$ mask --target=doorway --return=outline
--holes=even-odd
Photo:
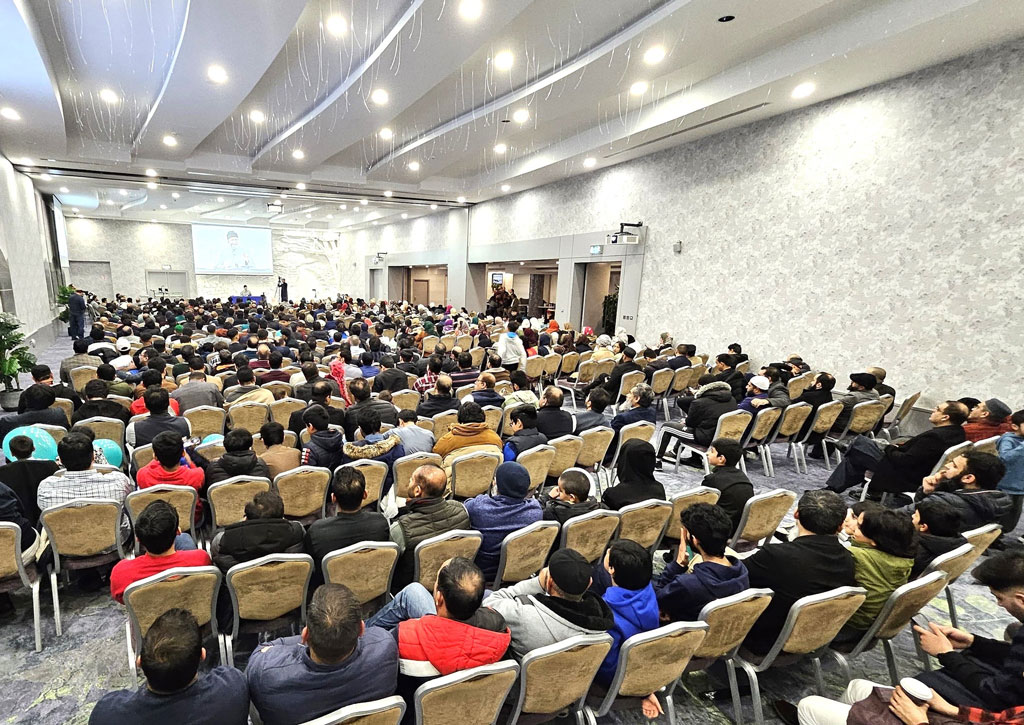
[[[586,265],[583,304],[582,325],[593,328],[596,334],[614,334],[615,321],[618,317],[613,309],[609,325],[604,325],[604,306],[606,297],[613,294],[617,296],[621,278],[621,262],[593,262]]]
[[[412,304],[417,305],[430,305],[430,281],[426,279],[412,279]]]
[[[151,296],[188,297],[188,279],[187,272],[175,270],[146,270],[146,292]]]
[[[499,288],[503,288],[510,294],[514,293],[518,302],[517,314],[543,318],[554,314],[558,285],[558,260],[535,260],[518,262],[492,263],[486,265],[487,293],[489,299]]]

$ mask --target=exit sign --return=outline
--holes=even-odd
[[[590,255],[598,255],[602,254],[602,245],[592,245],[590,248]]]

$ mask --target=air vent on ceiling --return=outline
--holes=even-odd
[[[608,155],[603,158],[610,159],[622,154],[632,152],[650,145],[662,142],[663,141],[718,122],[739,116],[752,111],[760,109],[770,104],[765,102],[743,109],[709,120],[685,128],[644,142],[624,149]]]

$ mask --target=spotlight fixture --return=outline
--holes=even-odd
[[[63,186],[59,188],[60,193],[67,194],[69,193],[69,189]]]
[[[384,196],[388,198],[390,198],[393,196],[393,192],[391,190],[388,190],[384,191]]]
[[[16,121],[21,120],[20,114],[14,109],[10,107],[4,107],[0,109],[0,115],[5,119],[12,121]]]
[[[147,184],[146,185],[148,189],[153,190],[157,189],[157,184],[154,182],[147,182]]]
[[[110,105],[115,104],[119,102],[119,95],[111,89],[105,88],[100,91],[99,96],[101,100]]]
[[[389,127],[385,127],[380,129],[379,134],[380,138],[386,141],[388,141],[392,139],[394,135],[393,131]]]
[[[224,203],[225,199],[223,198],[225,197],[219,196],[215,200],[219,203]]]
[[[644,62],[648,65],[656,65],[664,60],[666,53],[664,46],[660,45],[650,47],[644,54],[643,57]]]
[[[144,172],[146,176],[151,177],[155,177],[158,175],[156,170],[151,168],[147,168]]]
[[[815,83],[811,82],[804,82],[795,86],[791,93],[791,97],[795,99],[802,99],[808,97],[815,91],[816,87]]]
[[[167,209],[167,205],[165,204],[161,204],[160,207],[161,210],[165,210]]]
[[[408,219],[408,213],[402,213],[401,217],[403,220]]]
[[[583,166],[586,168],[591,168],[595,166],[597,162],[595,157],[588,157],[583,160]]]
[[[466,197],[462,196],[460,196],[456,198],[457,203],[462,204],[466,203]]]
[[[293,150],[291,154],[293,158],[297,160],[301,160],[305,158],[305,154],[303,150],[298,148]]]
[[[643,80],[634,82],[631,86],[629,90],[631,95],[637,96],[641,96],[648,90],[649,86],[648,82]]]
[[[163,144],[170,147],[174,147],[177,146],[178,142],[175,136],[171,134],[165,134],[162,139]]]
[[[212,82],[219,84],[225,83],[228,79],[228,75],[223,66],[216,64],[211,64],[207,69],[207,78]]]
[[[298,190],[306,190],[307,186],[304,182],[298,182],[294,187]]]
[[[498,143],[493,147],[493,151],[497,154],[501,155],[506,153],[507,149],[507,145],[504,143]]]
[[[438,206],[435,202],[430,205],[430,209],[433,210],[437,210]]]
[[[175,199],[179,199],[180,197],[180,193],[176,192],[173,192],[172,194],[172,198]]]
[[[254,123],[258,124],[262,124],[266,119],[266,115],[262,110],[258,109],[252,109],[249,114],[249,119]]]
[[[360,200],[360,204],[364,206],[366,206],[368,203],[368,199],[363,198],[363,199]]]
[[[513,114],[513,120],[518,123],[522,124],[529,120],[530,116],[529,111],[525,108],[521,108],[516,110]]]
[[[343,37],[347,32],[348,27],[346,19],[340,15],[331,15],[326,22],[326,29],[333,37]]]
[[[495,55],[493,61],[495,68],[500,71],[506,71],[511,69],[514,64],[514,55],[508,50],[502,51]]]
[[[501,191],[505,193],[509,192],[511,189],[511,185],[506,183],[501,185]]]
[[[52,180],[52,176],[48,174],[45,173],[40,176],[40,179],[44,181],[48,181]]]
[[[110,206],[114,205],[115,202],[113,200],[109,199],[107,199],[105,203],[106,203],[106,205]]]
[[[420,170],[421,166],[418,161],[413,161],[408,163],[407,168],[411,171],[416,172]]]
[[[117,192],[122,196],[126,196],[128,195],[128,191],[124,189],[121,189]]]
[[[464,20],[471,21],[475,21],[481,16],[483,9],[483,4],[482,0],[461,0],[458,10],[460,15]]]
[[[389,95],[387,91],[381,88],[377,88],[372,91],[370,98],[372,102],[378,105],[384,105],[388,103],[389,99]]]

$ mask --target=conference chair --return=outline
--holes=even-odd
[[[543,382],[542,378],[545,368],[545,358],[538,356],[527,358],[524,370],[527,377],[532,385],[536,384],[538,397],[543,393]]]
[[[506,380],[496,382],[495,387],[495,391],[500,395],[507,397],[513,394],[514,390],[510,381]]]
[[[970,441],[964,441],[947,449],[939,459],[929,474],[929,476],[934,476],[958,456],[971,449],[974,444]]]
[[[458,555],[473,560],[482,542],[482,535],[479,531],[457,529],[425,539],[415,546],[414,553],[414,573],[413,580],[423,585],[428,591],[433,592],[437,573],[445,561]]]
[[[645,375],[642,370],[628,372],[623,375],[620,381],[619,389],[613,401],[613,405],[616,405],[627,396],[634,386],[645,381]]]
[[[482,407],[487,425],[491,430],[500,435],[500,431],[503,421],[503,412],[502,408],[492,405]]]
[[[247,429],[251,434],[258,433],[263,424],[271,418],[269,404],[247,401],[232,404],[228,410],[228,420],[232,429]]]
[[[222,439],[196,446],[195,450],[201,455],[209,461],[216,460],[225,454],[225,450]]]
[[[998,450],[997,446],[1000,436],[995,436],[978,441],[973,444],[973,451],[987,453],[993,455],[998,455]]]
[[[791,404],[783,409],[778,422],[768,437],[762,441],[759,447],[763,450],[763,455],[768,467],[766,473],[768,477],[775,478],[774,464],[770,446],[776,442],[792,442],[794,436],[799,433],[812,411],[812,406],[805,402]]]
[[[558,548],[575,550],[591,563],[595,563],[600,559],[619,526],[621,512],[599,509],[570,519],[562,525],[560,539]]]
[[[22,547],[22,531],[17,523],[2,521],[0,525],[0,593],[8,594],[24,587],[31,591],[35,644],[35,652],[42,652],[40,593],[41,578],[33,552],[40,544],[38,533],[27,557]]]
[[[269,391],[274,395],[275,401],[290,397],[292,393],[292,386],[285,382],[281,381],[273,381],[260,385],[260,387]]]
[[[481,451],[471,453],[459,456],[454,459],[451,466],[450,495],[460,499],[466,499],[488,492],[494,479],[495,470],[502,461],[502,456],[497,453]]]
[[[658,549],[672,513],[673,505],[666,500],[649,499],[633,504],[627,505],[620,510],[620,520],[617,538],[630,540],[639,544],[652,553]]]
[[[257,433],[253,435],[253,450],[258,457],[263,455],[269,448],[263,442],[261,433]],[[298,439],[294,431],[284,430],[284,440],[282,445],[288,448],[296,448]]]
[[[395,460],[392,465],[392,472],[394,481],[393,490],[398,498],[407,499],[410,494],[409,489],[413,472],[420,466],[429,464],[442,468],[442,458],[438,454],[421,452],[406,455]]]
[[[74,410],[73,400],[58,397],[50,407],[51,408],[58,408],[63,411],[70,426]]]
[[[271,482],[269,478],[244,475],[239,475],[211,485],[207,490],[207,498],[210,510],[210,539],[226,526],[244,520],[244,506],[251,501],[255,495],[271,490]]]
[[[542,381],[546,381],[552,384],[557,378],[561,369],[562,356],[555,352],[551,352],[543,357],[544,363],[542,377]]]
[[[133,401],[131,398],[124,396],[112,395],[108,395],[106,399],[116,402],[123,407],[126,411],[130,411],[131,405]]]
[[[384,482],[388,473],[388,466],[384,461],[368,460],[351,461],[336,468],[335,473],[342,468],[353,468],[363,474],[366,494],[362,507],[373,505],[380,508]]]
[[[492,664],[480,666],[431,679],[417,688],[413,697],[416,725],[434,725],[438,723],[448,723],[460,718],[470,718],[471,723],[496,723],[502,708],[519,672],[519,665],[513,660],[503,660]]]
[[[857,435],[868,435],[873,437],[873,430],[885,412],[884,404],[879,401],[864,401],[853,406],[850,416],[844,429],[837,435],[826,434],[822,439],[822,448],[826,469],[831,470],[831,459],[829,449],[829,444],[833,445],[833,451],[836,457],[836,466],[841,461],[841,453],[838,446],[840,442]]]
[[[453,334],[446,334],[442,335],[439,342],[444,345],[445,349],[449,354],[451,352],[456,343],[457,337]]]
[[[131,469],[136,473],[155,459],[152,443],[133,449],[131,455]]]
[[[405,715],[406,705],[405,701],[399,694],[389,697],[369,702],[350,705],[340,708],[315,719],[305,721],[298,725],[399,725]]]
[[[306,526],[327,515],[327,507],[328,491],[332,476],[331,471],[326,467],[300,466],[279,474],[272,480],[272,489],[279,494],[284,504],[284,517],[296,520]]]
[[[925,574],[935,571],[944,571],[947,576],[947,584],[944,590],[948,606],[950,620],[953,627],[958,627],[958,612],[953,592],[949,585],[970,569],[985,552],[992,543],[998,539],[1003,531],[998,524],[990,524],[962,533],[967,543],[940,556],[933,560],[924,573]]]
[[[826,435],[843,410],[843,404],[839,401],[831,401],[818,407],[814,414],[811,425],[804,434],[797,439],[791,439],[787,451],[787,457],[792,453],[797,471],[806,475],[808,474],[808,469],[806,455],[806,447],[811,435]]]
[[[185,411],[182,415],[189,422],[193,435],[203,440],[210,435],[224,435],[227,413],[223,408],[212,406],[199,406]]]
[[[373,612],[366,610],[375,602],[383,603],[389,598],[393,575],[401,552],[398,544],[390,541],[380,542],[364,541],[331,552],[323,557],[321,568],[325,582],[345,585],[351,590],[367,616]]]
[[[706,637],[708,625],[702,622],[676,622],[628,637],[620,646],[616,671],[608,688],[592,688],[587,699],[586,709],[589,722],[608,715],[613,709],[638,709],[642,700],[652,693],[663,693],[664,710],[671,725],[676,723],[674,692],[689,662]]]
[[[560,524],[555,521],[538,521],[523,528],[506,535],[501,544],[499,563],[496,576],[491,586],[492,590],[498,590],[506,583],[514,583],[528,579],[533,576],[544,567],[549,552],[560,531]]]
[[[737,528],[729,542],[729,546],[738,552],[741,542],[747,542],[754,546],[747,546],[745,550],[760,548],[772,537],[784,518],[797,500],[797,496],[794,492],[783,489],[777,489],[756,494],[746,501]]]
[[[684,491],[671,497],[668,502],[672,504],[672,511],[669,517],[663,538],[676,542],[680,540],[681,526],[680,517],[683,511],[695,504],[700,503],[716,504],[720,496],[720,491],[709,487],[699,486]]]
[[[273,631],[289,619],[289,615],[298,612],[298,627],[293,626],[293,631],[299,630],[305,624],[307,595],[314,567],[312,558],[306,554],[293,553],[269,554],[231,567],[225,575],[225,582],[232,602],[233,618],[231,632],[224,637],[227,654],[226,663],[234,665],[233,649],[234,643],[240,633]]]
[[[483,363],[485,357],[487,353],[487,349],[479,347],[474,347],[468,351],[471,353],[472,367],[479,370]]]
[[[557,478],[564,471],[575,466],[584,445],[582,437],[571,435],[565,435],[548,441],[548,445],[555,449],[555,454],[547,471],[547,478]]]
[[[433,430],[435,441],[440,440],[440,438],[448,432],[450,427],[458,422],[458,411],[445,411],[437,414],[432,417],[433,425]]]
[[[432,353],[439,340],[440,339],[436,336],[431,335],[424,338],[421,342],[423,355],[428,356]]]
[[[654,372],[651,381],[651,385],[656,401],[660,399],[660,401],[664,407],[666,420],[668,420],[667,396],[671,393],[673,379],[676,371],[669,368],[663,368]],[[657,402],[653,404],[657,407]]]
[[[556,375],[556,379],[560,379],[564,380],[569,378],[576,370],[580,362],[580,354],[576,352],[572,351],[563,354],[559,369]]]
[[[41,423],[35,423],[31,426],[47,432],[54,440],[58,445],[68,433],[68,429],[61,426]]]
[[[581,357],[577,371],[575,380],[568,378],[562,380],[557,383],[558,387],[566,391],[573,406],[574,411],[578,410],[575,393],[589,386],[594,380],[598,373],[598,363],[589,360],[583,361]]]
[[[735,410],[720,416],[717,423],[715,433],[712,439],[727,438],[739,442],[744,434],[752,418],[749,412],[741,410]],[[661,435],[675,438],[677,443],[674,472],[678,473],[681,459],[684,451],[691,451],[700,457],[706,474],[710,474],[710,467],[708,455],[711,446],[699,444],[693,439],[685,438],[671,428],[662,428]]]
[[[880,431],[887,439],[892,440],[900,435],[900,424],[913,409],[920,397],[923,392],[919,391],[907,397],[901,404],[892,421]]]
[[[180,532],[192,534],[196,517],[196,512],[198,504],[198,494],[197,490],[189,486],[161,484],[130,492],[125,500],[125,509],[133,528],[139,514],[153,501],[162,500],[172,505],[177,510]],[[136,555],[140,550],[140,546],[136,540],[134,544]]]
[[[769,406],[765,406],[758,410],[752,425],[748,427],[740,442],[741,447],[745,453],[750,448],[754,448],[759,454],[765,477],[770,475],[770,465],[767,459],[764,442],[770,435],[782,414],[782,409]],[[739,465],[744,474],[748,473],[744,456],[740,457]]]
[[[655,424],[645,421],[638,421],[622,427],[618,433],[618,440],[615,452],[609,464],[598,469],[598,480],[600,484],[600,473],[602,469],[608,473],[608,487],[613,486],[617,478],[617,461],[622,448],[626,442],[636,439],[651,442],[656,430]]]
[[[455,345],[461,348],[463,352],[468,352],[471,350],[474,341],[472,335],[464,334],[456,337]]]
[[[518,698],[508,723],[514,723],[523,715],[554,715],[566,710],[581,725],[585,718],[584,711],[586,698],[598,669],[612,647],[613,640],[610,635],[604,633],[574,636],[557,643],[530,651],[522,659]]]
[[[73,388],[80,396],[84,394],[84,387],[89,381],[97,378],[97,366],[79,366],[71,369],[69,372]]]
[[[543,485],[556,454],[556,449],[550,445],[539,445],[517,454],[516,462],[525,467],[530,475],[530,486],[529,493],[534,493]]]
[[[420,402],[421,398],[420,394],[413,390],[402,390],[392,394],[392,404],[400,410],[406,410],[415,411]]]
[[[95,416],[81,421],[76,425],[89,429],[93,431],[97,440],[102,439],[112,440],[120,446],[123,453],[125,450],[125,432],[126,426],[122,420],[100,416]]]
[[[816,374],[812,372],[806,372],[790,379],[787,385],[787,390],[791,400],[795,400],[800,397],[805,390],[813,384]]]

